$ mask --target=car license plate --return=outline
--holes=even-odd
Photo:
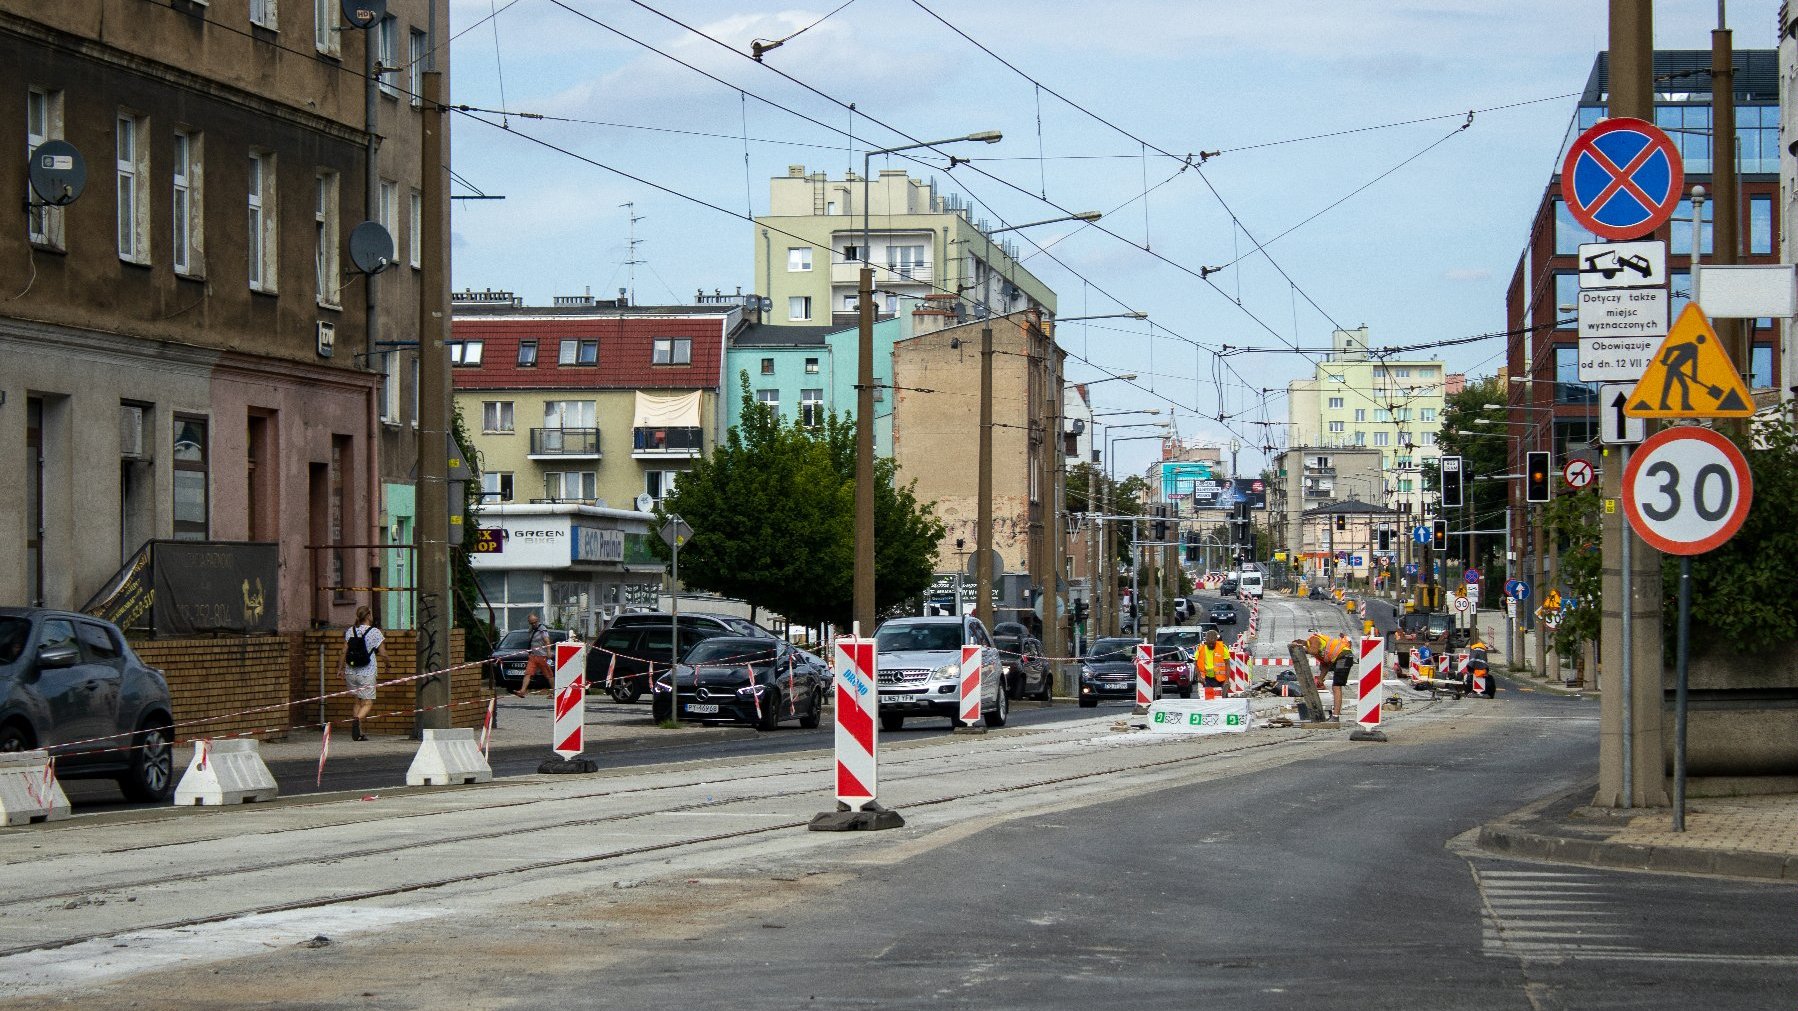
[[[708,704],[692,703],[685,706],[685,710],[690,713],[703,714],[715,714],[719,712],[719,704]]]
[[[886,694],[881,697],[882,701],[897,703],[912,703],[920,701],[922,696],[911,694]]]

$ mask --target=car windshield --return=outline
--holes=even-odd
[[[1133,659],[1134,649],[1138,642],[1130,639],[1107,639],[1096,642],[1092,653],[1087,659],[1094,662],[1128,661]]]
[[[1020,637],[1015,635],[995,635],[993,638],[994,644],[999,650],[1015,653],[1022,652],[1022,641]]]
[[[774,657],[775,644],[766,640],[749,642],[742,639],[714,637],[696,644],[687,651],[684,662],[691,665],[708,664],[741,664],[770,662]]]
[[[530,632],[528,628],[521,628],[508,631],[497,645],[496,650],[514,650],[524,648],[528,643]]]
[[[1156,638],[1156,644],[1158,648],[1173,647],[1195,648],[1204,642],[1204,629],[1179,629],[1177,630],[1164,630],[1157,633]]]
[[[877,652],[885,653],[911,651],[958,651],[962,645],[962,635],[959,623],[921,623],[890,624],[880,628],[876,636]]]
[[[9,664],[17,660],[22,652],[30,630],[30,624],[28,620],[16,617],[0,617],[0,664]]]
[[[1452,618],[1448,615],[1431,614],[1428,618],[1428,627],[1432,635],[1445,633],[1451,628]]]

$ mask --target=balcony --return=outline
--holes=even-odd
[[[902,283],[931,283],[937,278],[933,263],[926,261],[903,264],[874,264],[874,280],[877,287],[885,284]],[[831,263],[831,280],[834,285],[855,285],[859,283],[859,272],[863,264],[858,260],[845,260],[838,258]]]
[[[703,429],[699,427],[638,427],[633,429],[633,459],[697,459],[703,454]]]
[[[532,428],[530,432],[529,458],[533,460],[597,460],[601,458],[600,443],[600,431],[596,428]]]

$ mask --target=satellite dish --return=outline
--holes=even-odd
[[[385,15],[387,7],[387,0],[341,0],[341,9],[345,20],[358,29],[368,29],[378,23]]]
[[[763,296],[759,300],[759,307],[762,312],[768,312],[772,310],[773,304],[772,298]]]
[[[641,493],[635,497],[634,501],[637,511],[646,513],[652,511],[655,501],[652,496],[646,493]]]
[[[377,274],[393,265],[395,250],[393,238],[381,223],[364,220],[351,231],[348,244],[350,261],[363,274]]]
[[[86,180],[85,159],[72,144],[62,140],[48,140],[34,149],[29,158],[28,175],[31,188],[47,205],[66,206],[79,197],[84,189]]]

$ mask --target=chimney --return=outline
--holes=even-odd
[[[921,336],[939,331],[955,324],[954,295],[938,294],[919,300],[917,307],[913,311],[913,336]]]

